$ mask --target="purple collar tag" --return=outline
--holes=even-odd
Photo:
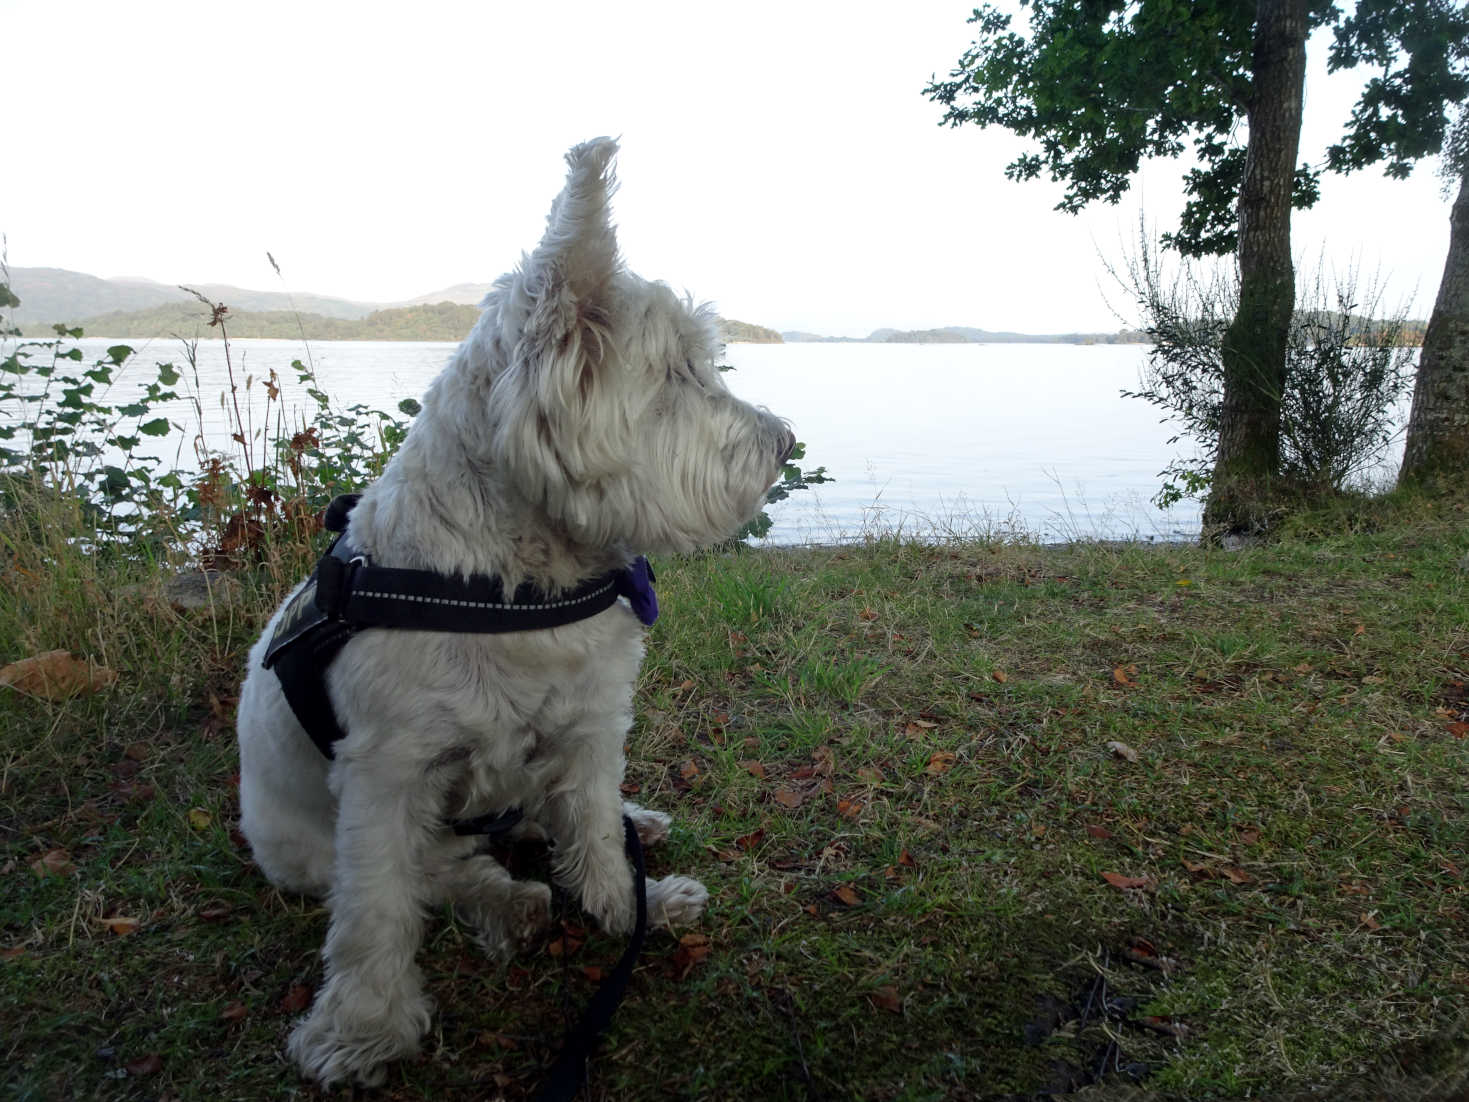
[[[619,595],[627,598],[633,611],[645,626],[651,626],[658,618],[658,604],[653,585],[655,578],[652,568],[644,557],[639,556],[619,574],[616,585]]]

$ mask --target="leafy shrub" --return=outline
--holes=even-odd
[[[1382,303],[1376,287],[1359,296],[1354,271],[1329,290],[1321,273],[1306,281],[1298,300],[1289,335],[1280,427],[1281,478],[1310,497],[1342,489],[1380,460],[1393,435],[1395,410],[1410,383],[1414,354],[1405,341],[1406,318],[1400,313],[1384,320],[1374,318]],[[1153,501],[1165,509],[1185,498],[1202,498],[1208,491],[1218,447],[1223,397],[1222,344],[1238,304],[1238,276],[1186,266],[1169,282],[1161,275],[1157,254],[1144,248],[1122,280],[1142,311],[1151,345],[1138,390],[1121,392],[1157,405],[1180,430],[1168,443],[1190,440],[1198,449],[1193,457],[1176,459],[1159,475],[1165,482]]]
[[[0,333],[0,505],[13,514],[21,501],[62,494],[77,501],[84,530],[77,535],[109,553],[162,555],[174,550],[211,565],[260,554],[270,542],[289,537],[301,542],[317,530],[316,517],[332,497],[374,479],[405,437],[419,404],[409,399],[399,404],[399,417],[357,404],[338,410],[318,387],[312,370],[297,359],[291,366],[314,406],[288,427],[280,410],[280,380],[273,369],[263,381],[265,430],[254,440],[249,431],[249,393],[243,410],[224,331],[229,384],[226,407],[231,419],[230,447],[214,447],[203,434],[195,342],[183,347],[197,422],[192,437],[193,465],[174,464],[146,451],[146,443],[189,428],[158,415],[164,403],[178,402],[185,373],[172,363],[157,363],[128,401],[114,404],[108,395],[134,361],[134,349],[119,343],[89,366],[78,343],[83,330],[57,325],[52,340],[20,340],[13,326]],[[224,330],[229,310],[212,304],[213,324]],[[0,307],[17,303],[7,284],[0,279]]]

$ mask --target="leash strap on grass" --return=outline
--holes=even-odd
[[[634,886],[636,905],[636,923],[628,946],[613,972],[593,995],[576,1029],[570,1034],[540,1093],[538,1102],[568,1102],[576,1096],[585,1079],[587,1062],[625,994],[635,965],[646,938],[647,924],[646,874],[642,850],[634,825],[629,817],[624,815],[625,850],[634,867]]]

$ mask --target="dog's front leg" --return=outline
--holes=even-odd
[[[309,1015],[291,1032],[289,1051],[304,1073],[328,1085],[350,1080],[369,1086],[383,1082],[385,1062],[415,1053],[420,1039],[429,1026],[432,1006],[422,989],[415,957],[421,941],[427,897],[426,856],[439,822],[439,793],[411,770],[394,769],[386,757],[375,760],[341,760],[340,804],[336,828],[336,855],[329,901],[331,920],[324,950],[326,978]]]
[[[597,755],[589,752],[572,758],[569,775],[556,787],[549,802],[551,829],[556,845],[556,879],[578,895],[582,905],[609,934],[630,933],[637,917],[632,873],[624,854],[623,804],[618,786],[623,772],[620,752],[610,761],[597,761]],[[692,921],[702,912],[709,893],[698,881],[681,875],[646,881],[649,921],[656,926],[673,926]],[[654,841],[666,836],[668,817],[627,804],[627,809],[641,837],[646,831]],[[610,744],[621,748],[622,732]]]

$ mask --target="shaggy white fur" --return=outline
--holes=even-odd
[[[628,932],[635,918],[632,877],[623,853],[621,818],[626,809],[647,842],[667,835],[668,816],[622,803],[619,790],[644,630],[621,601],[597,616],[561,628],[496,636],[372,629],[353,636],[328,671],[328,694],[347,735],[329,763],[302,730],[262,658],[275,618],[251,652],[239,708],[241,827],[263,872],[281,888],[327,897],[331,918],[324,950],[326,977],[310,1012],[293,1030],[288,1048],[303,1072],[323,1082],[381,1083],[385,1062],[415,1052],[432,1013],[415,961],[428,906],[450,900],[475,924],[487,949],[502,954],[534,938],[547,922],[548,886],[514,881],[502,866],[445,827],[445,821],[517,806],[552,840],[556,876],[608,932]],[[713,364],[719,348],[712,312],[622,268],[608,209],[615,142],[602,137],[570,150],[568,176],[538,248],[494,285],[478,324],[431,387],[406,443],[350,515],[350,537],[377,565],[498,576],[510,587],[529,581],[556,592],[626,564],[638,553],[683,552],[727,537],[758,509],[795,441],[783,421],[730,395]],[[663,925],[688,922],[700,914],[708,894],[695,879],[671,876],[647,883],[650,917]]]

